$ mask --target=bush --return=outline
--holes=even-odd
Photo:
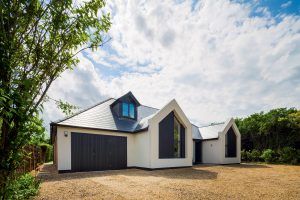
[[[53,146],[45,143],[43,143],[39,145],[44,153],[45,154],[45,158],[44,162],[48,162],[53,161]]]
[[[265,149],[260,157],[261,158],[266,162],[268,163],[272,163],[277,161],[277,159],[275,151],[274,151],[271,149],[266,149],[266,151]]]
[[[6,199],[12,199],[16,200],[21,199],[29,199],[29,198],[34,196],[38,194],[40,182],[35,179],[31,174],[27,173],[18,177],[18,178],[10,182],[7,189],[7,193]]]
[[[252,149],[251,156],[251,161],[255,161],[256,162],[260,160],[261,153],[259,153],[261,152],[255,149],[253,151]]]
[[[297,150],[291,147],[285,147],[283,148],[278,151],[279,155],[279,161],[283,163],[293,164],[297,164],[299,162],[299,158],[300,154],[298,154]]]
[[[241,160],[244,161],[248,161],[248,157],[247,154],[248,152],[246,150],[242,150],[241,153]]]
[[[251,153],[251,151],[242,150],[241,153],[241,159],[244,161],[251,161],[256,162],[260,160],[261,153],[258,150],[254,149],[254,151],[253,149]]]

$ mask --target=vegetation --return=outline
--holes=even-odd
[[[242,135],[242,149],[249,150],[256,149],[261,151],[268,148],[272,149],[276,149],[281,148],[287,146],[299,149],[300,147],[300,111],[293,108],[289,109],[283,108],[278,108],[265,113],[263,112],[253,114],[243,119],[236,119],[236,123]]]
[[[31,174],[28,173],[21,176],[20,176],[16,179],[12,179],[12,180],[8,186],[6,196],[7,199],[18,200],[28,199],[33,196],[35,196],[38,192],[40,184],[41,183],[34,178]]]
[[[18,167],[23,156],[21,149],[30,142],[34,134],[38,135],[43,131],[31,131],[37,127],[38,121],[38,113],[43,111],[42,105],[47,99],[46,94],[53,81],[66,69],[72,69],[78,62],[76,55],[83,50],[87,48],[95,49],[105,43],[105,33],[110,29],[110,19],[109,15],[99,10],[105,6],[104,0],[91,0],[78,4],[77,1],[67,0],[51,0],[47,1],[37,0],[28,1],[24,0],[7,1],[0,1],[0,64],[1,68],[0,73],[0,195],[1,199],[7,199],[9,194],[8,191],[14,179],[14,172]]]
[[[53,146],[49,144],[45,143],[42,143],[38,145],[42,148],[43,153],[44,151],[45,153],[45,158],[44,162],[48,162],[53,161]]]
[[[265,113],[263,112],[253,114],[243,119],[236,119],[236,123],[241,133],[242,144],[242,160],[249,161],[264,161],[268,163],[282,163],[295,164],[300,163],[300,111],[293,108],[288,109],[286,108],[278,108]]]

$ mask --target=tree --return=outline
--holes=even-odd
[[[28,124],[30,124],[38,112],[42,111],[42,105],[45,100],[45,96],[52,83],[61,73],[67,69],[72,69],[78,62],[76,55],[83,50],[87,48],[95,49],[105,43],[105,36],[111,25],[109,13],[100,10],[105,6],[104,0],[92,0],[78,4],[75,3],[71,0],[0,0],[0,64],[1,68],[0,73],[0,197],[5,198],[5,189],[15,170],[18,166],[18,160],[21,148],[30,140],[31,134],[28,130]]]
[[[288,108],[276,108],[278,109],[273,109],[266,113],[262,112],[253,114],[243,119],[237,119],[236,123],[241,133],[242,145],[242,149],[250,150],[255,149],[261,150],[268,149],[277,150],[281,148],[289,146],[298,149],[300,148],[300,111],[298,111],[294,108],[286,109]]]

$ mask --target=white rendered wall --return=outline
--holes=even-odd
[[[150,150],[149,152],[150,144],[150,138],[148,130],[147,132],[135,133],[134,135],[135,161],[135,166],[138,167],[150,168]]]
[[[150,168],[160,168],[175,167],[192,166],[193,149],[192,138],[192,126],[191,124],[179,106],[175,100],[173,100],[159,111],[156,115],[152,117],[149,121],[150,141],[151,139],[150,147],[151,157],[150,164]],[[174,111],[176,116],[181,123],[185,126],[185,150],[186,158],[177,158],[159,159],[159,122],[165,118],[171,111]]]
[[[219,139],[215,140],[208,140],[202,141],[202,163],[215,164],[219,164],[222,162],[222,158],[221,155],[223,155],[222,152],[221,143]]]
[[[57,126],[57,155],[58,153],[57,166],[58,170],[71,170],[71,139],[72,135],[71,132],[83,133],[103,135],[107,135],[120,136],[127,137],[127,166],[130,167],[132,166],[145,167],[149,166],[149,143],[147,137],[149,137],[148,131],[136,134],[138,135],[133,134],[105,131],[93,130],[81,128],[77,128],[63,127]],[[64,137],[64,131],[68,131],[68,137]]]
[[[239,131],[233,119],[231,119],[228,123],[226,127],[223,131],[223,132],[219,133],[219,138],[216,140],[210,140],[202,141],[202,163],[224,164],[240,163],[241,161],[241,136]],[[225,157],[225,138],[226,134],[230,127],[233,127],[233,129],[236,135],[237,148],[236,157]]]

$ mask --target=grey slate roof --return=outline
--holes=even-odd
[[[148,119],[159,110],[157,109],[141,105],[137,107],[137,114],[138,118],[137,121],[132,120],[128,119],[120,119],[113,114],[109,106],[116,101],[116,99],[110,98],[90,108],[84,110],[70,117],[53,123],[53,124],[69,126],[73,126],[87,128],[100,129],[117,131],[126,132],[138,132],[144,129],[148,128]]]
[[[193,135],[193,139],[199,139],[203,140],[212,139],[217,139],[218,137],[218,133],[223,131],[225,127],[225,123],[223,122],[224,123],[212,124],[207,126],[199,127],[196,126],[194,124],[192,128]]]
[[[138,104],[137,111],[137,121],[133,120],[124,118],[120,119],[115,115],[113,113],[110,106],[119,99],[110,98],[91,107],[81,111],[73,115],[62,120],[50,123],[53,125],[59,125],[77,127],[106,130],[133,133],[142,131],[148,128],[148,121],[159,109],[154,108]],[[225,123],[219,123],[207,126],[201,127],[192,124],[192,135],[193,139],[198,139],[202,140],[211,139],[218,139],[218,133],[224,130],[225,126]]]

